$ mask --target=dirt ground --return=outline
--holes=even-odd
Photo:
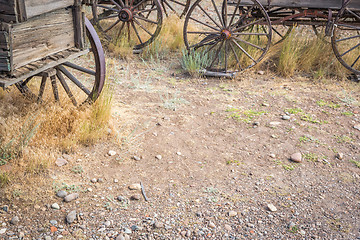
[[[221,239],[360,239],[360,90],[359,82],[328,80],[313,80],[299,75],[291,79],[284,79],[271,72],[259,73],[255,69],[239,75],[236,79],[192,78],[182,73],[177,59],[162,61],[142,61],[136,57],[128,61],[114,60],[108,67],[108,81],[113,92],[112,116],[108,139],[91,146],[81,147],[74,153],[54,156],[53,164],[45,178],[44,193],[29,202],[20,194],[9,201],[2,199],[0,217],[0,239]],[[79,198],[70,202],[65,202],[54,194],[60,189],[79,194]],[[147,202],[140,190],[130,190],[129,185],[142,183]],[[302,161],[298,164],[290,160],[290,155],[301,152]],[[66,222],[66,215],[76,209],[76,219],[70,224]],[[59,167],[54,164],[59,157],[65,158],[69,164]],[[82,172],[76,172],[74,166],[81,166]],[[60,209],[54,209],[53,203],[58,203]]]

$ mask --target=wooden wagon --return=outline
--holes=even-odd
[[[331,37],[331,44],[336,57],[347,69],[358,75],[360,74],[360,1],[356,0],[305,0],[301,1],[287,0],[197,0],[191,7],[186,15],[183,35],[186,47],[190,51],[197,51],[208,59],[204,64],[205,71],[210,75],[215,72],[219,75],[231,76],[235,73],[252,67],[263,59],[270,46],[284,39],[295,25],[310,25],[316,33],[321,27],[327,36]]]
[[[94,28],[86,18],[82,9],[83,3],[79,0],[0,0],[0,86],[4,88],[14,85],[24,94],[42,100],[46,93],[45,89],[50,88],[53,96],[58,102],[63,95],[77,105],[85,101],[95,101],[102,90],[105,79],[105,64],[104,53],[99,39]],[[49,79],[52,87],[45,87]]]

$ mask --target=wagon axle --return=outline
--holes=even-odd
[[[123,8],[119,13],[118,18],[119,16],[119,19],[123,22],[128,22],[132,20],[133,18],[133,10],[132,10],[129,8]]]

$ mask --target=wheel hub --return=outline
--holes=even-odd
[[[133,17],[133,12],[128,8],[123,8],[119,13],[119,15],[118,16],[121,21],[126,22],[131,21]]]
[[[221,32],[221,36],[222,38],[227,40],[228,39],[230,38],[232,34],[230,33],[232,32],[226,29],[223,29]]]

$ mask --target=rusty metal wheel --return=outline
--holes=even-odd
[[[190,0],[161,0],[161,4],[164,12],[166,16],[169,16],[170,14],[174,14],[181,18],[185,15],[188,10],[190,6]]]
[[[331,40],[333,50],[339,62],[349,70],[358,75],[360,75],[360,25],[359,21],[360,17],[360,12],[356,12],[346,9],[344,11],[340,11],[340,16],[337,16],[334,24],[333,33]]]
[[[241,5],[241,0],[229,1],[226,0],[219,4],[213,0],[206,3],[201,0],[197,0],[192,6],[187,14],[185,19],[183,35],[186,47],[188,51],[195,51],[202,55],[206,64],[205,71],[212,72],[233,73],[250,68],[257,64],[265,55],[271,44],[271,36],[272,32],[270,20],[264,8],[257,0],[252,0],[252,5],[244,6]]]
[[[88,19],[85,19],[86,31],[87,36],[85,52],[86,54],[72,60],[56,66],[16,84],[16,87],[25,95],[36,99],[41,102],[52,95],[56,102],[70,100],[76,107],[84,103],[92,103],[98,98],[103,88],[105,81],[105,75],[106,71],[105,66],[105,61],[103,49],[99,38],[95,30]],[[46,91],[47,88],[51,88],[53,91]],[[52,85],[47,87],[46,85]]]
[[[161,5],[158,0],[104,0],[106,1],[99,0],[94,3],[92,7],[93,15],[92,23],[98,28],[102,35],[104,35],[107,40],[116,42],[121,41],[128,41],[130,45],[134,45],[134,49],[140,49],[148,45],[153,42],[160,32],[162,25],[162,14]]]

